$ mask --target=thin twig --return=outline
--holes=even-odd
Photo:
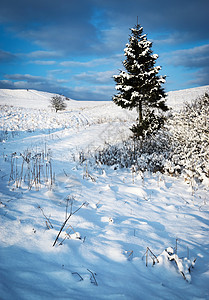
[[[159,261],[156,255],[151,251],[149,247],[147,247],[146,251],[142,258],[143,259],[146,254],[146,268],[148,265],[148,255],[150,255],[150,256],[153,261],[153,265],[155,264],[155,260],[156,260],[158,264],[159,262]]]
[[[77,272],[73,272],[72,275],[76,275],[75,274],[79,276],[80,277],[80,281],[83,281],[83,277]]]
[[[66,177],[68,177],[68,175],[63,168],[63,171]]]
[[[97,286],[98,286],[98,284],[95,277],[93,272],[91,270],[87,269],[87,272],[88,270],[91,274],[92,275],[91,280],[91,282]],[[92,277],[93,277],[94,281],[92,281]],[[96,274],[95,273],[95,275],[96,275]]]
[[[66,224],[72,215],[73,215],[79,211],[86,203],[85,201],[78,209],[73,212],[70,213],[70,214],[66,219],[61,227],[59,232],[53,244],[53,246],[55,246],[58,239],[60,235]]]
[[[47,216],[46,218],[46,214],[45,216],[43,209],[39,206],[38,207],[41,211],[43,215],[49,223],[52,229],[53,227],[53,226],[51,222]]]
[[[153,256],[157,261],[159,264],[159,261],[157,257],[150,249],[149,247],[148,249]]]

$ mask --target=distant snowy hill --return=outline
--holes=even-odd
[[[205,86],[203,86],[195,88],[181,90],[168,92],[167,95],[167,104],[173,108],[178,110],[178,109],[182,108],[182,104],[185,102],[190,102],[194,100],[199,97],[203,96],[205,93],[209,93],[209,85]]]
[[[7,105],[17,107],[23,107],[30,108],[47,109],[50,104],[50,99],[56,94],[45,92],[35,90],[31,90],[17,89],[18,90],[10,89],[0,89],[0,105]],[[182,107],[183,102],[187,101],[189,102],[205,94],[206,92],[209,93],[209,85],[205,86],[194,88],[176,91],[172,91],[167,93],[167,101],[168,105],[175,109],[178,109]],[[85,103],[85,105],[91,106],[97,101],[76,101],[70,99],[67,105],[71,107],[79,104]],[[105,102],[101,102],[104,104]]]
[[[6,105],[18,107],[37,108],[46,108],[50,105],[49,101],[52,96],[54,96],[54,94],[33,90],[17,89],[0,89],[0,105]]]

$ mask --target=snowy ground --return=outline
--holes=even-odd
[[[0,90],[1,119],[0,152],[0,279],[1,299],[161,299],[209,299],[209,210],[208,187],[202,186],[192,187],[181,179],[160,174],[134,173],[129,169],[115,170],[111,167],[98,166],[85,163],[81,164],[82,154],[103,147],[105,143],[113,143],[125,139],[129,133],[128,128],[135,118],[131,112],[122,110],[109,102],[82,102],[69,100],[67,111],[55,113],[48,107],[51,94],[35,91]],[[169,247],[175,247],[177,242],[177,257],[192,260],[196,258],[195,266],[191,270],[191,283],[184,280],[175,263],[167,260],[163,251]],[[149,256],[147,268],[145,253],[148,247],[158,258],[159,262],[152,266],[152,260]],[[183,91],[179,93],[179,108],[183,99],[190,100]],[[55,240],[67,216],[70,216],[57,241]],[[170,93],[168,101],[175,104],[177,100],[175,91],[175,98]],[[205,87],[195,91],[200,95],[209,89]],[[33,173],[37,175],[36,180],[32,180]],[[182,270],[186,273],[185,265]]]

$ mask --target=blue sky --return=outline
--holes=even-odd
[[[152,51],[160,56],[156,64],[162,66],[161,75],[167,75],[167,81],[164,86],[166,91],[183,89],[205,85],[209,85],[209,36],[208,32],[209,24],[209,0],[177,0],[173,1],[157,0],[78,0],[74,1],[68,0],[0,0],[0,88],[25,88],[59,93],[77,100],[110,100],[115,92],[115,83],[112,76],[119,73],[124,59],[124,48],[129,39],[130,29],[136,24],[138,15],[139,22],[144,28],[144,32],[153,43]]]

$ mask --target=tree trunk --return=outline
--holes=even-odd
[[[139,124],[142,124],[142,116],[143,118],[142,113],[142,103],[143,102],[139,101],[138,111],[139,115]]]

